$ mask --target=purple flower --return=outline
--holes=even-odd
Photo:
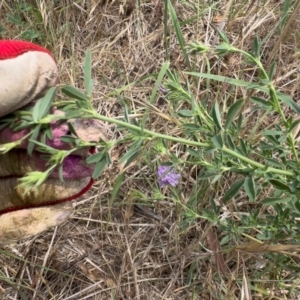
[[[169,91],[165,89],[162,84],[159,84],[158,89],[162,94],[167,94],[168,92]]]
[[[158,175],[158,182],[161,188],[166,186],[169,185],[175,186],[179,183],[180,175],[181,174],[178,174],[174,173],[174,168],[169,166],[159,166],[158,169],[157,173]]]

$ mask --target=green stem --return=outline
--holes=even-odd
[[[271,82],[268,84],[269,92],[271,98],[275,106],[275,109],[279,114],[284,125],[287,130],[289,129],[288,126],[287,121],[277,96],[275,87],[273,83],[270,79],[261,62],[258,58],[245,51],[233,47],[230,51],[235,51],[240,53],[246,57],[254,62],[260,70],[261,74],[262,74],[264,79],[266,79]],[[298,164],[299,164],[299,160],[295,146],[295,142],[292,134],[290,132],[289,134],[290,144],[291,150]]]
[[[189,140],[183,138],[175,137],[163,134],[148,130],[126,122],[101,115],[94,111],[93,112],[85,110],[86,113],[88,113],[87,115],[83,115],[82,118],[93,118],[112,123],[143,133],[147,134],[153,137],[159,138],[176,142],[192,146],[207,148],[211,147],[211,144],[207,143],[197,142]],[[288,176],[292,176],[295,174],[291,171],[289,171],[278,169],[271,167],[266,168],[266,166],[248,158],[230,149],[223,145],[222,151],[247,163],[253,166],[262,170],[266,169],[271,172]]]

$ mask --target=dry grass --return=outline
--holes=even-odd
[[[116,199],[112,202],[111,193],[116,179],[122,170],[117,160],[125,151],[126,146],[117,148],[113,153],[114,164],[99,180],[88,195],[76,203],[73,217],[64,225],[30,240],[2,248],[0,256],[0,299],[135,299],[139,300],[158,299],[299,299],[298,278],[289,278],[288,272],[277,282],[276,266],[270,263],[268,269],[260,272],[266,262],[263,252],[296,252],[294,248],[267,249],[255,244],[248,244],[250,238],[244,237],[235,242],[240,246],[223,249],[219,242],[227,235],[205,219],[195,219],[191,225],[181,226],[184,219],[184,208],[194,201],[195,210],[209,209],[212,195],[218,202],[234,178],[213,187],[203,184],[195,189],[195,175],[199,171],[192,167],[184,170],[178,198],[169,191],[160,191],[157,186],[155,174],[158,159],[152,156],[136,162],[126,169],[126,179]],[[172,115],[172,110],[161,97],[157,100],[152,108],[147,103],[153,87],[154,78],[138,81],[145,76],[158,72],[165,59],[163,22],[163,1],[156,0],[124,1],[68,1],[33,0],[25,2],[35,8],[19,13],[20,21],[19,25],[9,20],[19,10],[21,1],[0,1],[0,38],[30,37],[29,28],[39,34],[33,40],[50,48],[55,55],[61,74],[61,82],[82,87],[82,66],[86,49],[91,48],[93,53],[94,103],[99,112],[108,116],[121,118],[123,113],[117,97],[126,101],[138,118],[148,106],[150,113],[148,128],[174,135],[182,134]],[[264,38],[271,33],[263,49],[263,63],[269,65],[273,57],[278,65],[275,77],[278,88],[293,97],[296,102],[300,102],[299,76],[294,75],[299,68],[299,11],[293,16],[289,29],[279,32],[277,27],[284,1],[222,1],[211,10],[181,27],[186,42],[198,40],[209,45],[216,45],[219,41],[214,28],[221,28],[226,32],[234,46],[251,51],[254,35]],[[212,56],[208,58],[214,73],[255,81],[257,74],[256,70],[242,62],[240,57],[231,55],[221,61]],[[221,105],[228,105],[232,99],[249,96],[245,89],[237,89],[234,94],[226,84],[206,90],[205,82],[198,86],[199,99],[218,99]],[[179,20],[188,20],[209,7],[214,1],[173,1]],[[169,42],[171,67],[184,72],[187,68],[169,20],[170,35]],[[250,204],[242,197],[235,202],[222,206],[221,214],[225,217],[233,211],[246,212]],[[207,65],[202,56],[191,56],[191,60],[196,69],[205,72]],[[180,145],[172,144],[169,151],[182,159],[184,152]],[[268,126],[276,122],[277,116],[261,120],[260,126]],[[131,84],[118,96],[111,92]],[[245,113],[256,123],[260,115]],[[259,135],[259,125],[256,132],[252,132],[254,143]],[[112,126],[112,138],[119,134]],[[295,285],[295,291],[289,294],[291,285]],[[297,256],[293,259],[296,265],[299,260]],[[245,134],[249,134],[251,128],[246,128]],[[298,1],[291,1],[296,8]]]

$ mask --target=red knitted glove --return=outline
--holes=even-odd
[[[84,155],[88,155],[88,151],[80,155],[71,155],[64,161],[63,168],[64,182],[62,183],[58,178],[57,172],[53,172],[50,178],[37,190],[24,195],[23,189],[16,188],[18,178],[30,171],[46,169],[46,163],[36,151],[29,157],[25,149],[17,149],[0,156],[0,243],[6,243],[37,234],[53,226],[58,225],[66,220],[72,211],[72,206],[68,200],[72,200],[80,196],[90,188],[93,182],[91,178],[92,169],[90,165],[86,165]],[[3,116],[32,102],[43,96],[49,88],[55,85],[58,79],[58,73],[56,64],[50,52],[44,48],[28,42],[20,41],[0,41],[0,116]],[[74,125],[85,141],[96,141],[100,138],[105,139],[102,123],[94,120],[87,120],[83,121],[77,120]],[[51,146],[60,149],[65,147],[60,140],[60,136],[67,135],[68,128],[66,124],[53,124],[53,140],[49,142]],[[5,143],[18,140],[28,132],[24,130],[13,134],[8,128],[0,132],[0,142]],[[20,146],[26,149],[26,142]]]

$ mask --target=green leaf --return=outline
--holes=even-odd
[[[226,135],[226,141],[228,145],[228,147],[232,150],[236,151],[236,147],[233,141],[234,140],[232,140],[230,135]]]
[[[39,99],[34,106],[32,113],[32,117],[34,122],[36,123],[38,122],[40,118],[39,113],[40,115],[39,111],[40,112],[41,101],[40,100],[42,99]]]
[[[255,200],[256,196],[255,183],[252,176],[250,175],[245,178],[244,184],[244,188],[246,193],[249,198],[250,202],[251,201]]]
[[[217,101],[215,101],[212,111],[212,117],[214,121],[214,122],[218,129],[222,130],[222,125],[221,118],[219,110],[219,107]]]
[[[41,100],[39,116],[40,116],[40,120],[41,119],[47,115],[50,110],[51,107],[54,99],[56,89],[55,87],[51,87],[46,94],[42,99],[38,100],[39,101]]]
[[[245,87],[249,86],[249,82],[244,81],[229,77],[207,73],[189,72],[183,72],[186,74],[191,75],[197,77],[202,77],[208,79],[212,79],[221,82],[231,84],[236,86]],[[269,92],[267,88],[264,88],[265,92]]]
[[[263,136],[279,136],[283,134],[283,133],[282,131],[274,130],[266,130],[263,132]]]
[[[273,78],[276,68],[276,62],[273,62],[270,69],[268,76],[271,81],[273,80]]]
[[[131,155],[127,160],[124,166],[124,168],[125,168],[139,156],[140,152],[141,151],[137,151]]]
[[[225,129],[228,129],[234,119],[242,106],[243,106],[244,102],[244,99],[239,99],[241,100],[237,100],[234,104],[233,103],[230,107],[228,111],[227,117],[226,118]]]
[[[299,119],[295,121],[294,121],[289,128],[289,130],[290,132],[300,124],[300,119]]]
[[[86,95],[79,91],[79,90],[72,86],[65,86],[62,88],[62,92],[68,96],[72,98],[74,98],[83,101],[87,101],[89,100]]]
[[[244,87],[248,87],[250,86],[249,82],[239,80],[229,77],[207,73],[189,72],[185,72],[183,73],[198,77],[202,77],[208,79],[212,79],[221,82],[231,84],[237,86]],[[285,103],[292,109],[299,114],[300,114],[300,108],[296,102],[289,96],[281,92],[276,91],[276,93],[277,97]],[[269,88],[265,86],[259,86],[255,86],[255,90],[256,89],[263,92],[267,94],[269,94]]]
[[[243,139],[239,139],[239,147],[238,145],[237,149],[243,156],[247,157],[248,155],[248,151],[247,146],[244,140]]]
[[[300,108],[298,104],[289,96],[281,92],[276,92],[278,98],[284,102],[285,103],[298,114],[300,114]]]
[[[217,149],[222,149],[223,147],[223,140],[221,135],[220,134],[215,136],[211,139],[211,140],[214,145]]]
[[[239,131],[242,127],[243,123],[243,114],[241,113],[238,118],[237,124],[237,128]]]
[[[191,156],[198,157],[202,156],[201,155],[201,152],[199,151],[197,151],[189,147],[188,146],[187,151]]]
[[[229,42],[228,38],[225,33],[225,32],[218,30],[218,33],[220,37],[223,41],[224,42],[227,44],[229,44]]]
[[[275,159],[270,158],[266,158],[265,161],[269,164],[277,168],[282,168],[282,163],[281,163]]]
[[[114,183],[114,187],[111,193],[111,198],[110,203],[112,204],[116,198],[116,197],[121,186],[124,180],[125,174],[125,172],[124,172],[120,174],[117,178]]]
[[[300,201],[298,200],[296,201],[295,201],[294,205],[296,209],[298,212],[299,214],[300,212]]]
[[[97,179],[102,173],[104,170],[107,163],[107,161],[105,157],[101,160],[97,162],[99,163],[97,163],[93,172],[92,177],[93,179]]]
[[[58,176],[60,181],[63,182],[64,182],[63,175],[63,165],[61,164],[58,169]]]
[[[250,101],[261,106],[266,109],[268,109],[272,107],[272,106],[271,102],[265,100],[258,97],[252,96],[251,98],[250,96]]]
[[[105,152],[101,151],[103,152],[99,152],[92,155],[88,157],[87,157],[86,161],[88,164],[95,163],[96,163],[102,160],[105,154]]]
[[[69,136],[62,136],[61,135],[60,140],[66,143],[75,143],[78,138],[77,137]]]
[[[29,143],[28,142],[27,153],[30,155],[32,155],[33,150],[34,146],[34,142],[32,141],[36,141],[40,132],[41,127],[40,123],[39,125],[37,125],[33,131],[32,135],[31,135]]]
[[[178,18],[170,0],[167,0],[167,4],[170,15],[175,31],[176,36],[180,46],[182,52],[185,58],[185,60],[190,70],[192,69],[191,66],[185,43]]]
[[[192,111],[190,110],[180,110],[179,109],[178,114],[180,117],[188,118],[193,116],[194,115]]]
[[[220,44],[216,47],[215,52],[218,56],[221,56],[226,54],[230,51],[231,47],[226,43],[221,43],[223,44]]]
[[[170,63],[171,62],[164,62],[162,65],[162,66],[157,78],[149,100],[149,103],[153,104],[155,100],[159,85],[160,85],[169,67]]]
[[[244,180],[246,179],[242,179],[238,180],[225,192],[224,199],[227,202],[233,198],[240,190],[244,184]]]
[[[91,51],[89,48],[86,53],[84,67],[84,83],[86,96],[89,98],[91,98],[92,91],[93,87],[93,84],[91,70]]]
[[[256,35],[254,38],[254,46],[253,44],[254,52],[255,56],[258,58],[260,57],[261,43],[260,44],[259,39]]]
[[[68,125],[68,129],[72,135],[76,136],[77,138],[78,136],[72,124],[73,123],[68,122],[67,125]]]
[[[36,122],[37,122],[45,116],[47,115],[52,105],[53,100],[55,95],[56,88],[55,87],[51,87],[53,88],[50,88],[44,97],[39,99],[36,103],[33,109],[32,113],[33,121]]]
[[[270,197],[265,198],[263,201],[262,199],[262,204],[267,205],[271,205],[276,204],[285,203],[289,200],[286,198]]]
[[[142,141],[141,139],[139,140],[133,144],[132,144],[131,148],[127,151],[119,161],[120,165],[121,164],[128,161],[132,156],[139,152],[141,147]]]
[[[270,183],[279,190],[287,191],[291,191],[290,190],[289,186],[288,186],[282,182],[278,180],[274,179],[269,180]]]
[[[213,184],[219,180],[222,176],[223,175],[219,174],[215,176],[212,180],[210,184]]]

